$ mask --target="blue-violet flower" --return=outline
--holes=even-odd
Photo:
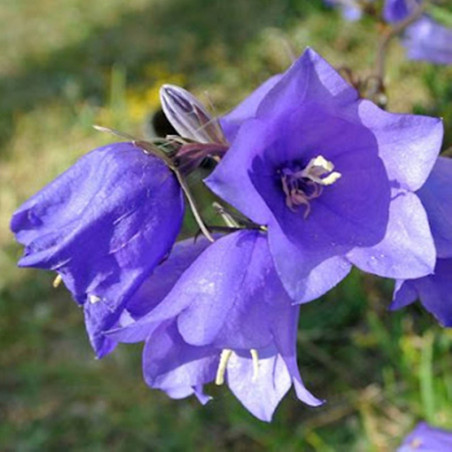
[[[255,222],[268,228],[269,247],[279,276],[290,296],[299,303],[317,298],[343,279],[353,264],[365,271],[392,278],[416,278],[433,272],[436,255],[425,211],[415,192],[423,185],[433,167],[441,145],[443,130],[441,119],[418,116],[386,113],[368,100],[359,99],[358,93],[324,60],[310,48],[261,96],[259,105],[252,104],[248,117],[241,110],[242,123],[229,150],[215,170],[206,180],[206,184],[217,194]]]
[[[242,230],[221,238],[204,250],[179,278],[164,299],[140,319],[110,333],[112,339],[127,342],[146,341],[143,357],[143,373],[149,386],[163,390],[171,397],[178,398],[194,394],[203,402],[208,400],[202,389],[203,385],[214,381],[218,384],[226,382],[234,394],[250,412],[260,419],[269,421],[280,400],[293,383],[299,399],[310,405],[316,406],[322,403],[307,391],[299,374],[296,359],[296,337],[299,308],[292,305],[292,301],[280,283],[268,247],[266,235],[258,230]],[[194,258],[186,254],[172,259]],[[155,298],[154,291],[148,293],[148,297]],[[165,261],[160,268],[165,271]],[[167,262],[171,263],[172,255]]]
[[[418,297],[423,306],[438,319],[443,326],[452,327],[452,207],[451,203],[452,195],[452,159],[439,157],[433,170],[427,181],[417,193],[426,209],[438,256],[435,268],[434,274],[426,276],[422,278],[396,281],[394,297],[391,309],[399,309],[413,303]]]
[[[102,330],[113,325],[128,299],[149,275],[155,267],[169,252],[181,227],[184,211],[183,194],[175,176],[162,160],[149,154],[133,143],[117,143],[93,150],[55,180],[27,201],[14,213],[11,223],[11,228],[19,242],[26,246],[24,253],[18,264],[23,267],[32,267],[56,271],[79,304],[84,305],[87,328],[91,342],[99,357],[111,350],[112,344],[101,334]]]
[[[416,427],[404,440],[402,445],[397,450],[397,452],[446,452],[452,450],[452,432],[444,429],[433,427],[424,422],[420,422]]]

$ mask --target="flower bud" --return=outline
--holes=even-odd
[[[186,138],[201,143],[227,143],[217,119],[211,116],[200,101],[190,93],[182,88],[174,85],[164,84],[160,90],[160,97],[163,110],[168,120],[181,137]]]

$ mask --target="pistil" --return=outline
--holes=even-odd
[[[285,168],[280,171],[282,188],[286,198],[286,204],[289,209],[296,212],[298,207],[305,206],[304,218],[307,218],[311,210],[310,201],[322,195],[323,187],[331,185],[337,181],[341,176],[340,172],[334,171],[334,164],[320,155],[309,161],[308,165],[302,169],[297,168],[293,169],[289,168]]]

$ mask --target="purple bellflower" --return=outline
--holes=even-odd
[[[412,303],[419,298],[424,308],[434,315],[443,326],[452,327],[452,208],[451,204],[452,194],[452,159],[439,157],[432,172],[424,186],[418,191],[418,195],[426,209],[437,251],[438,258],[436,264],[434,274],[417,279],[404,280],[398,280],[396,284],[393,302],[390,308],[394,310],[402,308]]]
[[[406,18],[416,9],[417,5],[422,2],[419,0],[386,0],[384,6],[383,13],[383,17],[388,23],[398,22]]]
[[[370,101],[359,99],[357,92],[343,80],[331,66],[309,48],[276,82],[269,85],[266,93],[261,92],[259,105],[252,103],[248,118],[242,108],[240,116],[243,121],[229,150],[212,174],[206,179],[206,183],[215,193],[258,224],[268,228],[269,247],[279,276],[290,296],[297,302],[306,302],[320,296],[344,278],[353,264],[365,271],[382,276],[407,279],[425,276],[433,271],[436,255],[425,211],[415,192],[423,185],[439,153],[443,131],[441,119],[410,115],[391,114],[381,110]],[[223,123],[229,122],[226,114]]]
[[[429,17],[425,16],[406,29],[403,43],[407,49],[407,54],[410,59],[429,61],[438,64],[452,64],[452,29],[439,24]]]
[[[334,6],[340,7],[344,18],[349,21],[355,21],[360,19],[362,15],[363,2],[358,0],[324,0],[324,3],[329,6]]]
[[[410,59],[427,61],[439,64],[452,64],[452,29],[446,27],[438,23],[426,14],[423,14],[418,20],[407,28],[403,37],[403,43],[407,50],[407,54]],[[416,9],[422,2],[421,0],[386,0],[383,12],[383,16],[386,21],[390,23],[399,22],[408,18],[411,14],[415,13]]]
[[[223,154],[228,148],[220,126],[207,112],[201,103],[189,93],[181,88],[166,85],[161,88],[162,105],[169,119],[182,137],[171,137],[167,141],[166,155],[153,144],[145,142],[117,143],[94,150],[20,207],[12,217],[11,228],[19,242],[25,245],[25,253],[18,265],[53,270],[57,272],[78,303],[84,307],[85,321],[89,337],[98,358],[113,350],[115,344],[102,333],[116,325],[123,312],[128,313],[128,300],[170,250],[180,230],[184,213],[183,188],[196,217],[195,207],[184,183],[183,177],[198,166],[204,158]],[[210,237],[210,233],[199,220],[200,228]]]
[[[46,269],[57,272],[78,303],[84,306],[87,328],[91,342],[99,357],[112,350],[101,334],[105,326],[112,324],[119,315],[128,298],[150,274],[154,268],[169,252],[181,227],[184,211],[183,195],[174,175],[162,160],[147,153],[137,145],[125,142],[113,144],[93,150],[55,180],[23,204],[12,216],[11,228],[19,242],[26,247],[18,266]]]
[[[420,422],[416,427],[404,440],[402,445],[397,450],[397,452],[446,452],[452,450],[452,432],[444,429],[433,427],[424,422]]]
[[[269,251],[265,233],[257,230],[242,230],[220,238],[197,257],[187,248],[186,253],[169,259],[161,265],[161,270],[174,277],[167,287],[175,283],[164,299],[148,304],[153,307],[142,317],[108,333],[113,340],[127,342],[146,341],[143,356],[143,369],[145,380],[150,387],[164,390],[170,397],[179,398],[194,394],[204,403],[210,398],[203,393],[203,385],[213,382],[219,385],[226,382],[231,390],[246,408],[261,420],[270,421],[273,413],[282,398],[293,383],[299,399],[314,407],[322,403],[305,389],[299,373],[296,360],[296,337],[299,308],[292,305],[292,301],[282,286],[275,271],[273,261]],[[181,260],[194,260],[182,275],[167,271],[165,266]],[[148,293],[148,299],[156,298],[156,290]]]

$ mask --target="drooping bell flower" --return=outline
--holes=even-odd
[[[242,230],[221,238],[204,250],[179,278],[165,298],[145,315],[136,321],[109,333],[112,339],[127,342],[146,341],[143,357],[143,369],[145,380],[149,386],[165,391],[170,397],[179,398],[194,394],[203,402],[209,400],[202,389],[205,384],[213,382],[220,384],[226,383],[243,405],[259,419],[269,421],[280,400],[293,383],[299,399],[310,405],[316,406],[322,403],[306,390],[299,373],[296,361],[296,336],[299,308],[292,305],[292,301],[282,286],[275,271],[265,233],[255,230]]]
[[[417,193],[426,209],[437,251],[438,258],[433,274],[422,278],[406,280],[397,280],[393,300],[391,309],[396,310],[404,307],[419,299],[426,310],[432,313],[443,326],[452,327],[452,207],[451,203],[452,195],[452,159],[439,157],[433,170],[427,181]]]
[[[92,151],[83,157],[64,173],[23,204],[14,214],[11,221],[11,228],[19,242],[25,246],[24,254],[19,262],[19,266],[45,269],[57,272],[80,305],[97,305],[87,308],[88,315],[94,308],[98,314],[94,318],[117,317],[130,296],[150,274],[155,267],[169,252],[181,227],[184,211],[183,193],[174,175],[164,162],[133,143],[115,143]],[[92,343],[99,357],[109,351],[97,336],[98,327],[89,329]]]
[[[79,304],[84,305],[85,323],[92,344],[99,358],[112,350],[113,343],[104,337],[103,332],[116,324],[130,297],[169,252],[180,230],[184,212],[183,191],[203,233],[210,238],[210,234],[197,213],[195,205],[183,177],[197,168],[203,159],[224,154],[227,144],[220,127],[196,98],[181,88],[165,85],[160,92],[165,111],[182,138],[172,137],[164,142],[165,153],[153,143],[138,141],[112,144],[90,152],[62,175],[34,196],[15,212],[11,222],[11,228],[20,243],[25,244],[25,253],[18,265],[47,269],[56,271]]]
[[[244,119],[228,152],[205,182],[215,193],[258,224],[267,227],[270,251],[274,259],[277,272],[290,296],[299,303],[317,298],[343,279],[353,264],[365,271],[387,277],[403,274],[405,279],[419,277],[433,272],[436,255],[424,208],[414,192],[422,186],[429,174],[439,152],[443,131],[441,119],[418,116],[386,113],[368,100],[359,99],[358,94],[329,64],[309,48],[266,93],[257,107],[253,105],[248,120],[242,111]]]
[[[416,427],[404,440],[402,445],[397,450],[397,452],[446,452],[452,449],[452,432],[447,430],[431,426],[425,422],[420,422]]]

